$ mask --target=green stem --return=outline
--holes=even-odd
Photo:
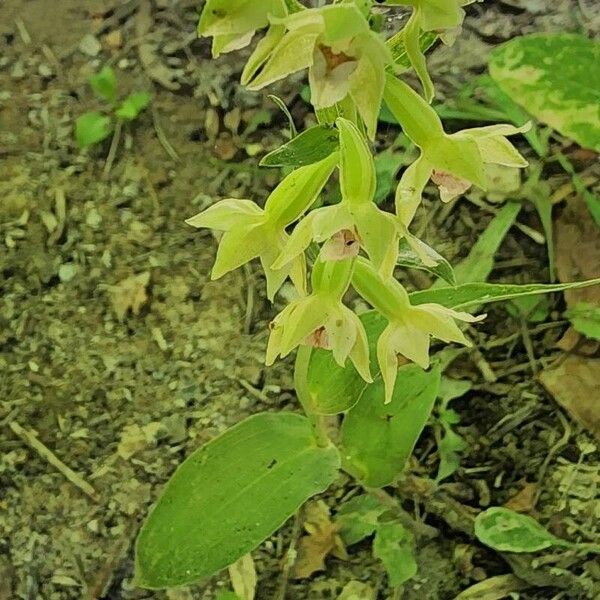
[[[308,373],[312,348],[309,346],[300,345],[297,352],[295,364],[294,377],[294,381],[297,397],[305,413],[311,424],[317,443],[321,447],[328,447],[331,443],[327,431],[326,424],[323,416],[314,413],[312,399],[308,386]]]

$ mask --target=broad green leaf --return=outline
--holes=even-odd
[[[356,404],[367,385],[349,360],[343,369],[335,362],[330,351],[315,349],[311,355],[308,377],[308,386],[314,409],[318,414],[331,415],[346,411]],[[386,325],[386,321],[375,311],[370,311],[360,316],[368,337],[370,357],[370,367],[372,375],[376,375],[379,371],[376,355],[376,346],[377,340]]]
[[[436,367],[426,372],[415,364],[399,368],[391,403],[384,404],[384,387],[381,378],[366,387],[359,401],[346,415],[341,430],[341,444],[343,448],[344,468],[364,484],[371,487],[380,487],[392,483],[400,474],[430,416],[440,383],[440,369]]]
[[[116,101],[117,91],[117,84],[116,77],[113,70],[108,66],[104,66],[99,72],[90,76],[89,81],[90,85],[96,94],[113,105]]]
[[[600,59],[600,43],[580,34],[533,34],[513,39],[498,47],[491,53],[489,67],[491,76],[504,91],[535,117],[585,147],[600,151],[600,70],[598,66]]]
[[[462,284],[473,282],[485,282],[493,269],[495,256],[504,238],[512,226],[521,208],[520,203],[508,202],[497,214],[488,225],[471,249],[467,257],[454,267],[454,273],[457,283]],[[444,285],[440,279],[430,289],[435,289]]]
[[[310,497],[325,490],[336,478],[339,466],[339,455],[335,447],[321,448],[316,445],[308,419],[295,414],[283,412],[258,414],[245,420],[194,452],[178,467],[142,528],[136,544],[135,582],[138,586],[153,589],[189,584],[216,573],[253,549],[276,530]]]
[[[450,401],[463,397],[466,393],[472,389],[473,383],[468,380],[459,380],[443,376],[441,380],[438,396],[440,399],[442,411],[446,409]]]
[[[569,319],[575,330],[582,334],[586,337],[591,339],[600,340],[600,307],[590,303],[578,303],[572,308],[566,311],[566,315]]]
[[[549,532],[530,516],[517,513],[509,509],[501,507],[492,507],[479,514],[475,520],[475,535],[484,544],[498,551],[522,553],[536,552],[552,546],[571,546],[570,542],[558,538]]]
[[[97,143],[107,138],[111,134],[112,128],[111,119],[105,114],[98,112],[88,112],[78,118],[76,122],[75,133],[77,144],[82,148],[88,147]]]
[[[216,595],[215,600],[240,600],[239,596],[232,591],[230,590],[219,590]]]
[[[315,163],[325,158],[337,150],[339,146],[338,133],[336,129],[326,125],[318,125],[304,131],[277,149],[267,154],[260,162],[260,166],[273,167],[299,167]]]
[[[137,92],[129,95],[115,112],[116,116],[121,119],[130,121],[136,119],[142,111],[147,107],[151,100],[151,96],[147,93],[143,92]]]
[[[546,321],[550,311],[550,306],[546,297],[525,296],[524,297],[516,298],[510,301],[506,307],[508,313],[517,318],[522,318],[531,323],[540,323]]]
[[[340,506],[334,520],[339,527],[339,533],[346,545],[352,545],[371,535],[377,527],[379,517],[389,509],[372,495],[364,494],[352,498]]]
[[[432,248],[417,238],[413,238],[413,244],[418,244],[420,251],[418,255],[405,238],[401,238],[399,246],[399,252],[397,260],[397,265],[426,271],[442,279],[451,285],[456,285],[456,279],[454,271],[449,262]],[[427,262],[424,262],[423,258],[427,258]]]
[[[387,572],[390,586],[398,587],[413,577],[417,574],[417,566],[414,553],[414,540],[409,531],[398,522],[386,522],[378,526],[373,545],[373,555],[381,560]]]
[[[434,302],[453,309],[464,309],[480,305],[528,296],[558,292],[570,289],[582,288],[600,284],[600,278],[585,281],[560,284],[521,284],[468,283],[454,287],[450,287],[431,289],[414,292],[409,295],[413,304],[420,304]]]
[[[443,423],[444,429],[444,434],[438,445],[438,450],[440,461],[436,478],[436,482],[439,482],[453,474],[457,470],[460,465],[460,454],[467,448],[467,444],[462,437],[452,430],[449,424]],[[457,414],[451,410],[446,412],[453,416]],[[439,417],[442,419],[443,415]]]
[[[455,472],[460,465],[460,455],[467,447],[466,442],[451,427],[460,423],[460,415],[452,409],[448,409],[448,404],[453,400],[461,397],[471,389],[473,384],[467,380],[457,380],[442,376],[439,393],[440,403],[438,420],[443,429],[443,435],[438,445],[438,451],[440,459],[436,480],[438,482],[446,478]]]

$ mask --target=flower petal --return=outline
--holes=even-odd
[[[354,60],[348,60],[331,69],[328,64],[322,49],[317,46],[314,52],[314,60],[312,65],[309,70],[309,81],[311,93],[311,102],[316,109],[321,109],[333,106],[345,98],[348,93],[350,86],[350,82],[349,78],[351,74],[357,67],[357,62]]]
[[[313,295],[301,299],[295,302],[295,310],[291,312],[283,326],[283,333],[281,343],[281,356],[284,357],[287,355],[312,333],[325,324],[331,313],[331,304],[324,298],[317,295]]]
[[[285,177],[270,194],[265,204],[265,214],[271,223],[279,227],[283,228],[296,220],[315,202],[329,178],[339,159],[338,153],[334,152],[322,160],[296,169]]]
[[[334,359],[340,367],[344,367],[346,360],[350,353],[355,343],[357,336],[357,331],[354,320],[348,318],[348,314],[353,312],[339,303],[338,307],[329,317],[325,325]]]
[[[442,202],[446,203],[464,194],[472,185],[470,181],[454,176],[452,173],[445,171],[433,169],[431,180],[438,186]]]
[[[340,151],[340,186],[343,200],[353,205],[371,203],[375,194],[376,184],[376,175],[373,156],[364,138],[352,122],[341,117],[336,120],[336,125],[339,131]]]
[[[397,225],[393,216],[377,208],[374,202],[366,205],[359,205],[352,212],[361,242],[373,264],[381,275],[386,277],[392,274],[397,259],[399,235]]]
[[[255,203],[249,200],[229,199],[225,199],[214,204],[204,211],[184,221],[193,227],[202,228],[211,228],[223,231],[227,231],[235,227],[253,224],[263,219],[263,210]]]
[[[220,278],[225,274],[239,267],[260,255],[264,248],[270,244],[272,237],[263,224],[260,223],[252,226],[238,226],[224,233],[219,244],[216,257],[211,276],[213,280]]]
[[[236,33],[228,35],[219,34],[214,36],[212,44],[212,54],[213,58],[217,58],[222,54],[238,50],[245,47],[250,44],[255,31],[249,31],[249,32],[241,34]]]
[[[302,28],[287,32],[273,50],[269,58],[262,69],[254,79],[246,85],[248,89],[255,91],[260,89],[291,74],[309,67],[313,64],[313,57],[315,44],[323,29],[318,25],[309,24]]]
[[[484,190],[487,186],[487,181],[485,173],[484,164],[478,144],[475,139],[460,132],[456,134],[446,135],[427,146],[425,152],[427,159],[432,165],[434,169],[451,173],[457,178],[469,181]]]
[[[284,36],[286,28],[282,25],[272,25],[268,30],[264,37],[259,41],[244,67],[240,81],[242,85],[248,85],[257,72],[265,63],[274,49]],[[214,42],[213,44],[213,54],[214,52]]]
[[[337,261],[355,257],[358,255],[360,248],[359,240],[354,231],[349,229],[344,229],[337,232],[330,238],[325,243],[322,247],[319,256],[320,260],[325,261]]]
[[[402,175],[398,186],[396,190],[395,201],[396,213],[402,223],[408,227],[412,221],[418,207],[421,202],[423,191],[432,173],[432,168],[425,158],[423,154],[407,168]]]
[[[305,251],[313,240],[320,243],[329,238],[339,230],[352,228],[354,224],[351,216],[341,202],[340,204],[319,208],[312,211],[297,224],[291,234],[287,244],[271,268],[277,269],[286,264]]]
[[[370,33],[368,35],[358,36],[353,40],[353,45],[362,50],[356,69],[350,76],[350,94],[366,127],[368,137],[374,141],[385,85],[385,65],[391,61],[389,50],[380,38],[374,34]]]
[[[349,310],[347,318],[353,321],[356,329],[356,339],[349,356],[353,364],[360,375],[367,383],[371,383],[373,380],[370,372],[369,347],[366,331],[359,317],[353,312]]]
[[[423,89],[425,100],[430,103],[435,95],[434,86],[428,71],[425,56],[420,46],[420,38],[423,16],[420,7],[415,7],[404,29],[404,44],[409,60],[421,82]]]

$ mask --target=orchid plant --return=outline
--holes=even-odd
[[[294,382],[306,418],[293,413],[264,413],[248,418],[192,454],[178,469],[142,530],[137,543],[136,581],[142,587],[161,588],[195,582],[233,563],[275,531],[307,498],[329,487],[341,467],[368,488],[395,482],[431,413],[439,385],[439,368],[430,368],[430,339],[469,345],[460,325],[483,318],[457,309],[457,304],[414,297],[396,278],[400,248],[407,246],[426,267],[438,255],[409,230],[429,179],[438,185],[443,203],[458,197],[472,185],[486,189],[486,165],[492,163],[521,168],[528,164],[506,137],[524,131],[505,124],[446,133],[430,102],[434,94],[421,43],[424,36],[433,34],[450,44],[462,25],[466,0],[409,0],[375,3],[370,0],[342,0],[312,9],[295,0],[207,0],[199,22],[199,35],[211,38],[214,57],[249,45],[258,30],[266,30],[251,53],[242,73],[242,84],[255,91],[293,74],[307,69],[312,102],[318,121],[308,150],[301,143],[306,131],[287,143],[302,160],[288,164],[288,173],[266,199],[222,199],[187,221],[190,226],[222,231],[211,278],[216,279],[258,257],[264,271],[268,298],[273,301],[286,280],[290,280],[296,295],[271,322],[266,365],[297,350]],[[374,140],[383,100],[420,155],[401,175],[393,213],[375,205],[376,173],[370,142]],[[374,12],[400,5],[413,9],[403,29],[387,40],[375,28]],[[342,199],[336,204],[320,205],[322,190],[338,181]],[[411,64],[422,82],[423,96],[400,78]],[[374,310],[359,316],[347,299],[359,296]],[[344,414],[341,430],[332,433],[325,415]],[[380,435],[404,446],[391,452],[376,446]],[[328,143],[319,147],[319,132],[324,132]],[[401,543],[409,543],[413,533],[405,531]],[[340,402],[332,409],[331,398],[339,392]],[[384,415],[366,424],[369,413]]]

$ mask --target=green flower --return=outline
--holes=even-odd
[[[470,322],[481,320],[485,315],[476,317],[464,312],[458,312],[434,303],[411,305],[407,292],[399,282],[393,278],[383,279],[366,260],[359,258],[356,263],[352,281],[353,286],[359,294],[387,319],[389,323],[377,341],[377,357],[384,383],[386,403],[391,401],[398,368],[398,355],[402,355],[425,369],[429,367],[430,361],[429,354],[430,340],[432,336],[448,343],[455,342],[468,346],[469,342],[457,325],[455,320]]]
[[[296,225],[283,251],[272,267],[280,268],[294,260],[305,251],[312,241],[319,243],[324,242],[342,232],[342,237],[348,237],[347,232],[353,233],[372,261],[383,274],[392,273],[397,256],[400,225],[394,216],[379,209],[373,201],[376,187],[376,178],[373,158],[364,138],[352,122],[339,117],[336,122],[339,131],[340,147],[340,184],[342,199],[340,203],[313,210]]]
[[[303,10],[282,19],[271,19],[273,26],[261,47],[257,47],[244,72],[242,82],[252,90],[257,90],[298,71],[308,68],[312,104],[318,109],[330,107],[350,96],[366,126],[369,136],[374,139],[383,92],[385,77],[385,66],[391,62],[391,55],[383,40],[369,28],[369,23],[359,8],[352,1],[313,9]]]
[[[338,160],[338,154],[334,153],[321,161],[295,170],[282,181],[269,196],[263,209],[250,200],[228,199],[219,202],[185,222],[195,227],[205,227],[223,231],[211,277],[217,279],[255,258],[259,258],[266,275],[268,299],[272,299],[285,280],[289,276],[299,291],[304,294],[306,268],[304,256],[298,256],[284,267],[276,270],[271,266],[286,244],[288,239],[285,228],[300,217],[315,201],[331,174]]]
[[[217,57],[221,53],[229,52],[247,46],[250,42],[256,30],[265,27],[269,24],[269,17],[283,17],[287,15],[285,0],[207,0],[199,21],[198,28],[199,35],[213,37],[213,44],[212,48],[213,56]]]
[[[369,354],[367,337],[364,327],[356,314],[342,303],[342,298],[350,283],[354,260],[349,260],[333,262],[323,262],[319,260],[314,265],[311,278],[312,284],[312,293],[289,304],[271,323],[271,332],[267,348],[266,365],[272,364],[278,356],[285,357],[300,344],[331,350],[335,360],[342,368],[349,357],[363,379],[368,382],[372,381],[369,368]]]
[[[447,202],[462,194],[473,184],[483,189],[487,188],[486,164],[495,164],[520,168],[527,166],[527,161],[505,137],[529,130],[529,124],[519,128],[509,125],[497,125],[468,129],[452,134],[445,134],[441,121],[434,110],[407,84],[390,75],[387,79],[384,98],[388,106],[408,137],[418,146],[421,152],[419,158],[405,170],[399,183],[396,194],[396,211],[401,220],[407,227],[412,220],[419,204],[425,186],[430,178],[438,185],[442,201]]]
[[[408,57],[423,86],[425,98],[430,103],[434,95],[434,87],[427,69],[425,57],[420,47],[420,35],[421,31],[438,33],[445,44],[452,44],[460,30],[465,13],[462,7],[470,3],[474,0],[388,0],[387,5],[407,5],[413,7],[412,14],[402,32],[405,49]]]

